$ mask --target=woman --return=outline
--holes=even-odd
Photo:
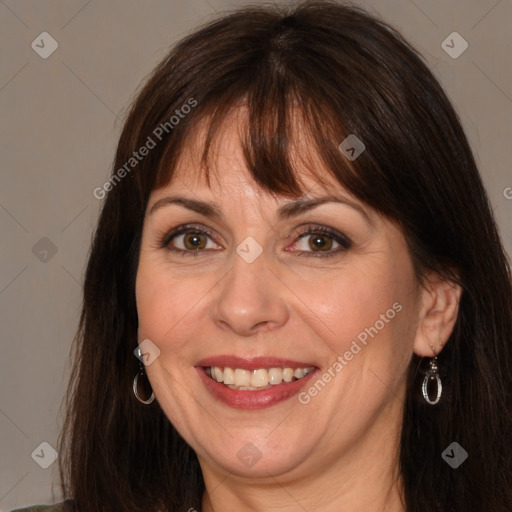
[[[136,100],[124,126],[111,179],[94,192],[104,203],[87,269],[82,316],[67,403],[68,416],[60,443],[62,485],[69,500],[57,510],[98,511],[312,511],[503,512],[512,510],[511,432],[512,310],[510,270],[475,162],[456,115],[444,92],[417,54],[392,28],[356,8],[322,0],[291,7],[244,8],[214,21],[180,42],[154,72]]]

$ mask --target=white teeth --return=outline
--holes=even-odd
[[[251,373],[249,370],[241,369],[235,369],[234,373],[235,381],[234,383],[236,387],[249,386],[251,385]]]
[[[238,388],[235,386],[228,386],[232,389],[241,390],[247,390],[251,391],[261,389],[259,388],[258,388],[250,386],[243,386]]]
[[[225,368],[224,369],[223,376],[223,380],[224,384],[228,384],[232,385],[235,384],[235,374],[233,369],[227,367]]]
[[[291,368],[285,368],[283,371],[283,380],[286,382],[290,382],[292,381],[293,375],[294,370]]]
[[[259,370],[254,370],[251,377],[251,386],[254,387],[258,388],[263,387],[268,385],[268,373],[266,369],[257,369]]]
[[[315,367],[297,368],[280,368],[276,367],[267,369],[263,368],[254,370],[236,369],[227,367],[223,368],[214,366],[206,368],[206,372],[215,382],[223,383],[232,389],[245,390],[257,390],[281,384],[283,381],[288,383],[301,378],[310,373]]]
[[[218,382],[223,382],[223,371],[218,367],[213,367],[213,378]]]
[[[270,368],[268,371],[269,380],[269,384],[276,385],[281,384],[283,375],[283,372],[281,368]]]

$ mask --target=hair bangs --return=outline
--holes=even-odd
[[[364,182],[360,166],[356,166],[343,155],[338,146],[345,136],[345,129],[340,119],[326,102],[319,102],[315,93],[307,94],[304,88],[297,89],[293,82],[286,84],[277,84],[265,91],[249,85],[244,89],[238,84],[231,89],[225,90],[221,96],[212,95],[203,99],[186,124],[170,138],[160,160],[153,189],[169,185],[175,177],[177,166],[187,150],[201,155],[199,169],[187,169],[187,173],[203,174],[210,188],[212,173],[218,180],[219,172],[217,164],[218,151],[221,147],[221,139],[228,126],[236,123],[246,167],[256,184],[270,194],[288,197],[301,197],[310,192],[303,179],[306,175],[325,188],[332,188],[332,177],[357,197],[365,197]]]

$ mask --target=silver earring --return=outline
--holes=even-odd
[[[133,383],[133,391],[135,395],[136,398],[142,403],[146,405],[150,404],[154,401],[155,397],[153,391],[151,392],[151,396],[146,400],[143,399],[139,396],[138,391],[138,380],[139,376],[143,377],[146,375],[145,374],[142,363],[139,363],[139,369],[134,378]],[[146,378],[147,380],[147,375]]]
[[[430,367],[426,371],[425,377],[423,381],[422,388],[423,397],[428,404],[433,405],[437,404],[440,399],[442,391],[442,385],[440,377],[438,373],[437,356],[436,356],[430,360]],[[435,400],[431,400],[428,393],[428,386],[429,382],[435,380],[436,384],[437,391]]]

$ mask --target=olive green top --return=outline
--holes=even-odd
[[[52,505],[35,505],[20,509],[15,509],[10,512],[61,512],[64,510],[63,503],[59,503]]]

